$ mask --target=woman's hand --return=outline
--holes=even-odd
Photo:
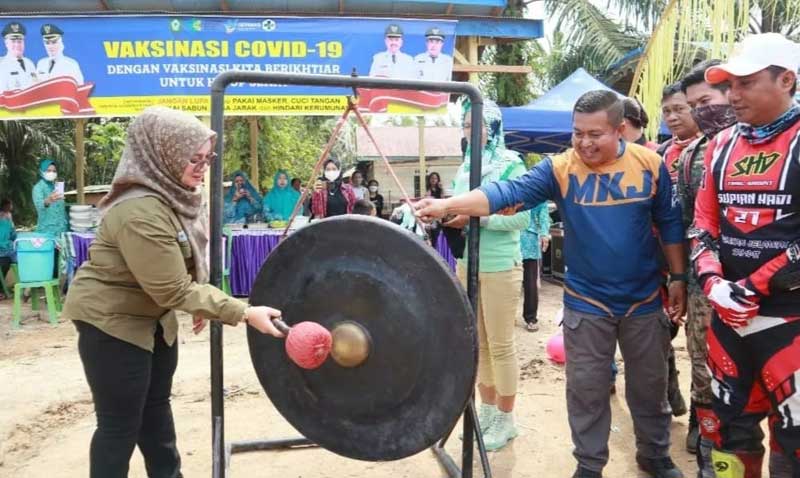
[[[314,191],[318,192],[323,190],[325,187],[325,182],[324,182],[320,180],[316,180],[314,184]]]
[[[202,316],[198,315],[194,315],[192,319],[192,330],[195,335],[199,334],[206,326],[206,320]]]
[[[540,238],[540,242],[541,252],[544,253],[548,250],[550,242],[550,237],[548,236],[543,236]]]
[[[245,321],[261,333],[268,334],[278,338],[284,337],[284,334],[279,331],[272,322],[272,319],[279,318],[282,316],[281,312],[276,309],[264,306],[255,306],[253,307],[248,307],[245,311]]]

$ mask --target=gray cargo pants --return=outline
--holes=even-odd
[[[613,317],[592,315],[565,308],[563,322],[566,353],[566,389],[568,417],[575,449],[573,453],[581,467],[601,473],[609,458],[608,441],[611,423],[610,394],[611,369],[608,364],[613,360],[618,340],[625,364],[625,396],[633,419],[637,452],[644,457],[654,458],[669,456],[671,409],[666,399],[668,378],[667,359],[670,341],[670,321],[662,311],[629,317]]]

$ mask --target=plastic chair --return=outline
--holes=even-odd
[[[229,295],[232,295],[230,281],[230,271],[232,259],[232,249],[233,237],[232,230],[225,226],[222,231],[226,241],[225,248],[225,255],[223,268],[222,291]]]
[[[5,279],[6,274],[2,274],[0,270],[0,288],[2,288],[2,291],[6,298],[11,298],[11,291],[9,291],[8,286]],[[16,263],[10,263],[10,270],[13,275],[15,283],[19,281],[19,277],[17,265]]]
[[[17,282],[14,286],[14,299],[12,328],[17,329],[20,327],[21,315],[21,306],[23,291],[27,289],[31,289],[31,300],[32,310],[39,310],[39,296],[34,289],[43,288],[45,293],[49,322],[52,325],[58,325],[58,317],[62,307],[59,291],[59,279],[56,278],[45,281],[23,283]]]

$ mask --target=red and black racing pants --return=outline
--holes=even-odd
[[[712,377],[713,403],[714,417],[702,417],[702,428],[712,432],[705,435],[713,439],[718,449],[732,451],[761,451],[764,436],[759,423],[768,416],[772,450],[783,454],[794,463],[794,476],[800,476],[800,375],[800,320],[789,321],[758,316],[746,328],[734,329],[726,325],[714,314],[707,338],[709,351],[708,362]]]

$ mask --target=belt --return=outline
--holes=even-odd
[[[564,289],[567,294],[597,307],[607,313],[610,318],[615,316],[611,309],[601,302],[597,300],[580,294],[572,290],[568,286],[564,285]],[[657,289],[644,299],[633,304],[629,308],[623,317],[630,317],[636,309],[645,304],[650,302],[659,296],[661,289],[661,285]]]

